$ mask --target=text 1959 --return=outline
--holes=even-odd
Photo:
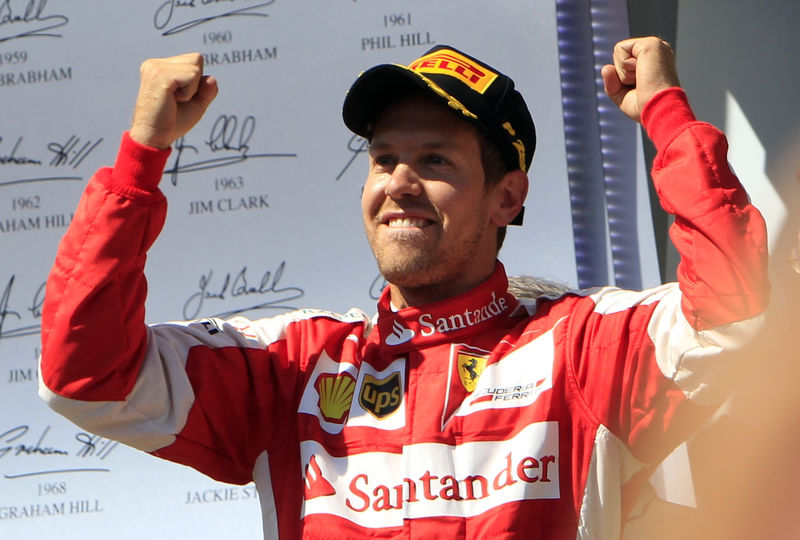
[[[0,66],[11,65],[16,65],[23,64],[27,61],[28,57],[27,51],[21,50],[15,51],[9,51],[5,52],[0,55]]]

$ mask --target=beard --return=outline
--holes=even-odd
[[[467,237],[449,238],[449,242],[443,242],[441,234],[435,241],[428,238],[421,238],[416,232],[405,235],[401,233],[394,233],[391,238],[377,239],[374,232],[367,235],[380,272],[387,281],[402,288],[417,289],[435,289],[446,288],[451,284],[459,280],[477,260],[480,244],[486,227],[482,226],[470,232]]]

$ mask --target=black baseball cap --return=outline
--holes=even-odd
[[[345,125],[356,134],[369,139],[377,116],[386,106],[413,91],[422,91],[446,104],[468,121],[478,126],[498,147],[508,170],[520,169],[528,172],[535,148],[536,138],[533,120],[521,94],[515,90],[513,80],[490,66],[448,45],[437,45],[407,66],[396,64],[381,64],[362,72],[347,93],[343,106],[343,117]]]

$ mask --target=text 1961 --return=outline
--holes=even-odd
[[[407,13],[400,13],[384,15],[384,27],[411,26],[411,12]]]

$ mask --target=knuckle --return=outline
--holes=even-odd
[[[203,62],[203,57],[201,53],[197,52],[192,52],[194,53],[189,53],[189,61],[196,66],[202,68]]]
[[[141,63],[140,69],[141,75],[152,78],[156,76],[160,72],[161,64],[159,59],[148,59]]]

